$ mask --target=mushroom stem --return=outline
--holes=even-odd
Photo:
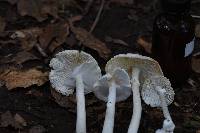
[[[163,112],[165,119],[163,123],[163,129],[161,129],[167,131],[165,132],[170,132],[170,133],[174,131],[175,126],[170,115],[167,105],[165,97],[165,93],[166,93],[165,89],[164,89],[159,86],[157,86],[156,89],[157,93],[158,92],[161,102]]]
[[[132,84],[133,100],[133,113],[131,121],[129,126],[128,133],[137,133],[139,127],[141,115],[142,109],[141,105],[141,101],[139,89],[140,84],[139,81],[139,76],[140,70],[137,68],[133,68],[132,73]]]
[[[83,82],[82,77],[81,75],[77,75],[76,78],[76,92],[77,108],[77,114],[76,129],[76,133],[86,133],[86,117],[85,102],[84,90],[84,86]]]
[[[161,102],[161,104],[164,116],[166,119],[170,119],[171,121],[171,118],[168,108],[165,97],[165,93],[166,93],[165,89],[164,89],[159,86],[157,86],[156,89],[157,93],[158,92]]]
[[[116,82],[111,82],[111,86],[109,88],[109,92],[107,106],[105,118],[104,123],[103,129],[102,133],[113,133],[114,123],[115,110],[116,96],[116,87],[117,87],[115,83]]]

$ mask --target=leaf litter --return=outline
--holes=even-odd
[[[117,39],[119,38],[106,33],[104,33],[107,38],[101,37],[106,39],[102,40],[98,38],[89,30],[83,26],[78,25],[84,21],[83,17],[87,17],[96,5],[101,8],[100,1],[83,0],[79,1],[69,0],[63,0],[59,1],[53,0],[2,0],[11,3],[6,13],[11,12],[10,16],[0,15],[0,87],[4,88],[5,86],[9,91],[19,87],[28,89],[34,85],[40,86],[48,82],[48,74],[49,70],[48,65],[50,58],[57,53],[57,49],[73,49],[79,47],[78,40],[83,46],[91,49],[97,51],[98,55],[101,59],[106,60],[110,58],[113,51],[108,48],[108,44],[111,42],[130,49],[128,41],[124,39]],[[105,105],[94,97],[93,95],[86,95],[87,116],[90,122],[95,119],[102,122],[104,117]],[[19,129],[26,127],[28,122],[20,115],[16,113],[14,115],[9,111],[1,114],[1,121],[0,123],[2,127],[6,127],[10,126]],[[72,113],[76,113],[76,101],[74,95],[68,98],[52,91],[53,100]],[[131,113],[127,111],[131,109],[130,105],[131,101],[129,98],[126,103],[119,103],[117,106],[119,110],[117,112],[117,121],[122,125],[128,122],[124,120],[120,121],[124,114],[124,112],[131,115]],[[106,2],[106,4],[110,4],[110,8],[106,8],[105,11],[113,10],[111,4],[117,4],[121,7],[129,7],[134,6],[128,12],[135,10],[135,1],[131,0],[111,0]],[[148,36],[136,36],[137,43],[146,53],[151,54],[151,41]],[[29,129],[29,133],[38,133],[48,131],[43,126],[37,123]],[[156,120],[160,119],[161,113],[159,110],[148,111],[145,107],[145,111],[152,121],[155,117]],[[37,97],[42,98],[47,94],[36,91],[27,90],[28,92],[24,95],[28,95],[31,97]],[[198,58],[193,59],[193,70],[199,74],[199,64]],[[195,101],[195,110],[198,110],[199,106],[198,101],[192,100],[190,105],[192,106]],[[95,121],[89,124],[90,127],[94,127],[97,125],[103,126],[99,122]],[[199,87],[199,84],[193,83],[193,78],[190,83],[193,88]],[[174,101],[180,105],[176,107],[178,108],[182,107],[182,104],[186,102],[180,101],[182,100]],[[16,22],[25,26],[19,27],[14,27],[11,25]],[[81,17],[71,12],[70,8],[77,10]],[[137,11],[135,12],[130,21],[137,20]],[[86,4],[92,4],[88,6],[87,13],[83,11],[87,8],[82,6],[83,2],[87,6]],[[199,28],[197,24],[196,31],[197,38],[199,35]],[[39,66],[37,65],[32,65],[35,62],[40,62]],[[27,26],[27,20],[30,20],[31,24]],[[186,111],[191,106],[184,106]],[[95,129],[91,129],[92,132],[99,132]],[[143,10],[141,3],[139,9]],[[200,122],[195,120],[197,126]],[[31,66],[27,66],[24,64],[31,64]],[[141,12],[138,16],[142,16]],[[189,111],[192,112],[192,107]],[[178,121],[180,119],[176,117]],[[196,88],[197,93],[199,92]]]

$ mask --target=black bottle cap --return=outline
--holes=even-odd
[[[161,0],[161,5],[163,9],[165,12],[174,13],[182,13],[189,12],[191,4],[191,0]]]

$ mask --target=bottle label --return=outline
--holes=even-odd
[[[185,51],[185,56],[183,57],[187,57],[188,56],[193,52],[194,48],[194,44],[195,38],[192,38],[194,39],[190,42],[186,44]]]

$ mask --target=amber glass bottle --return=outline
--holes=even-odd
[[[175,87],[180,87],[188,78],[191,71],[191,55],[194,48],[194,35],[195,37],[194,29],[195,25],[193,20],[189,13],[191,0],[161,0],[161,4],[163,11],[163,12],[156,17],[155,20],[153,28],[152,49],[153,56],[160,64],[165,76],[169,78],[174,88]]]

